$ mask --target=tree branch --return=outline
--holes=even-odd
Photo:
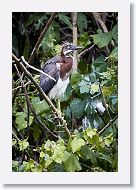
[[[86,52],[90,51],[95,45],[94,43],[92,46],[86,49],[79,54],[79,58],[83,56]]]
[[[21,56],[21,59],[23,63],[32,69],[39,72],[48,77],[56,82],[56,80],[52,77],[41,70],[38,69],[32,66],[25,61],[24,56]]]
[[[117,116],[111,120],[110,121],[103,129],[99,131],[99,135],[101,135],[109,126],[110,128],[110,125],[119,117]]]
[[[32,52],[28,61],[29,64],[31,64],[34,59],[36,51],[38,48],[43,38],[49,27],[53,21],[57,13],[52,13],[50,18],[45,26],[38,39],[34,47]]]
[[[78,13],[76,12],[72,12],[72,17],[73,31],[73,44],[76,45],[77,45],[77,19]],[[78,55],[77,56],[78,52],[76,51],[74,51],[73,58],[74,59],[73,64],[73,70],[76,71],[77,69]]]
[[[18,70],[16,65],[15,65],[17,72],[21,82],[21,84],[25,94],[26,100],[28,107],[28,109],[29,107],[31,111],[36,120],[42,128],[47,130],[52,136],[58,139],[60,138],[56,135],[45,126],[38,117],[34,109],[33,108],[33,107],[29,99],[27,92],[26,87]]]
[[[17,62],[20,67],[25,74],[27,78],[31,80],[31,81],[34,85],[40,94],[43,98],[48,104],[57,117],[60,121],[64,127],[65,131],[68,135],[70,137],[71,135],[69,129],[67,128],[67,124],[66,122],[55,107],[49,98],[43,91],[39,85],[37,83],[31,74],[25,67],[22,62],[22,60],[18,59],[13,53],[12,55],[13,59]]]

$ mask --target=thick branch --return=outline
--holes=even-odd
[[[36,88],[42,97],[48,104],[52,110],[61,122],[64,127],[65,130],[69,137],[70,136],[71,136],[69,129],[67,128],[67,124],[65,120],[64,121],[63,117],[60,116],[60,114],[53,104],[49,98],[43,91],[39,85],[37,83],[31,74],[25,67],[19,59],[13,54],[12,55],[13,59],[17,62],[20,67],[25,74],[27,78],[29,78]]]
[[[52,136],[58,139],[60,138],[56,135],[45,126],[38,117],[34,109],[33,110],[33,106],[32,106],[27,93],[26,87],[18,70],[16,65],[15,65],[17,72],[21,82],[21,84],[25,94],[26,100],[28,107],[31,111],[36,120],[42,128],[46,129]]]
[[[72,14],[72,18],[73,30],[73,44],[76,45],[77,45],[77,19],[78,13],[77,12],[73,12]],[[73,66],[73,70],[76,71],[77,69],[78,55],[77,56],[78,52],[76,50],[73,55],[74,62],[72,63],[74,63]]]
[[[36,51],[38,48],[43,38],[49,27],[53,21],[57,13],[52,13],[50,18],[45,26],[38,39],[34,47],[32,52],[28,61],[29,64],[31,64],[35,56],[36,52]]]

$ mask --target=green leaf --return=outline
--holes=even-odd
[[[27,127],[26,114],[23,112],[17,112],[16,115],[16,120],[15,121],[17,125],[19,131],[20,130],[25,129]]]
[[[66,147],[62,145],[58,144],[56,144],[58,145],[54,147],[54,152],[52,156],[52,159],[56,162],[61,164],[63,160],[64,152],[66,149]]]
[[[85,141],[82,139],[77,139],[77,137],[76,137],[72,140],[71,144],[72,152],[74,153],[78,151],[80,151],[81,147],[85,145]]]
[[[41,134],[41,127],[40,129],[39,125],[34,125],[32,128],[33,136],[34,140],[38,140]]]
[[[64,167],[67,172],[71,172],[80,171],[82,169],[77,156],[74,154],[70,154],[70,152],[67,156],[67,157],[64,162]]]
[[[72,29],[72,23],[70,22],[70,18],[67,16],[63,14],[65,13],[59,13],[58,16],[59,16],[59,20],[60,20],[64,23],[71,29]]]
[[[90,159],[92,163],[93,164],[97,164],[97,158],[96,154],[92,151],[91,150],[87,145],[83,146],[81,149],[81,153],[83,157],[83,158]]]
[[[37,115],[40,115],[47,111],[49,108],[48,104],[43,100],[44,101],[40,101],[39,97],[35,97],[33,98],[32,99],[32,104],[35,110]]]
[[[12,171],[16,171],[15,172],[19,170],[19,162],[18,161],[14,161],[13,159],[12,164]]]
[[[98,158],[105,160],[111,164],[113,164],[113,158],[109,155],[105,155],[107,154],[100,153],[100,157]]]
[[[71,82],[70,80],[72,88],[75,90],[77,87],[77,82],[78,84],[81,79],[82,79],[82,75],[77,72],[73,72],[71,76]]]
[[[118,43],[118,25],[117,24],[113,27],[112,32],[112,36],[116,43]]]
[[[40,157],[43,158],[45,157],[45,153],[44,152],[40,152]]]
[[[84,107],[85,107],[84,103],[81,99],[77,98],[75,98],[71,101],[70,106],[73,116],[74,117],[81,118],[79,117],[83,116],[85,111],[84,112]]]
[[[64,166],[61,164],[55,164],[52,169],[51,171],[54,172],[66,172],[64,170]]]
[[[95,44],[100,48],[102,48],[106,46],[111,42],[112,38],[112,32],[106,32],[108,33],[104,33],[96,34],[92,35],[94,43]]]
[[[95,67],[98,67],[102,65],[103,64],[105,64],[105,60],[104,62],[105,58],[103,55],[101,55],[97,57],[92,63]]]
[[[96,83],[95,83],[91,85],[91,94],[93,94],[97,92],[99,92],[99,85]]]
[[[49,157],[46,161],[44,167],[47,168],[48,168],[49,164],[50,166],[52,162],[53,161],[51,157]]]
[[[78,13],[77,25],[79,29],[79,32],[82,33],[84,32],[84,29],[87,29],[87,18],[85,14],[83,13]]]
[[[86,46],[91,44],[90,38],[87,32],[83,32],[85,33],[81,34],[79,39],[78,42],[79,45],[86,47]]]
[[[90,85],[86,85],[88,84],[81,86],[80,88],[80,92],[81,94],[85,93],[89,93],[90,89]]]
[[[25,140],[21,141],[18,142],[20,151],[23,150],[25,150],[29,145],[29,143],[26,138]]]

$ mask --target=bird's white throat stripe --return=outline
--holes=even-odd
[[[55,99],[59,98],[64,94],[69,83],[69,77],[65,80],[61,80],[63,79],[59,78],[57,84],[55,85],[54,86],[50,91],[49,94],[48,94],[51,99]]]

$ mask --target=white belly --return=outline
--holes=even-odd
[[[60,77],[56,85],[54,85],[54,87],[50,90],[49,94],[48,94],[51,99],[55,99],[59,98],[64,94],[69,83],[69,76],[66,80],[62,81],[62,80]]]

